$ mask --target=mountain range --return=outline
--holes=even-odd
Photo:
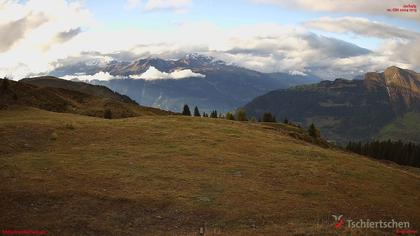
[[[317,76],[300,73],[264,73],[228,64],[214,58],[197,54],[190,54],[178,60],[166,60],[158,58],[147,58],[130,62],[114,61],[103,63],[81,63],[73,65],[59,67],[50,74],[54,76],[81,79],[86,75],[94,75],[100,73],[108,73],[112,78],[108,80],[89,80],[93,84],[104,85],[119,93],[127,95],[142,105],[175,111],[179,111],[183,105],[197,106],[203,111],[217,110],[224,112],[233,110],[257,97],[275,89],[288,88],[297,85],[315,83],[321,81]],[[149,74],[146,78],[142,78],[145,74]]]
[[[380,73],[374,72],[365,74],[363,80],[351,80],[337,79],[333,81],[323,81],[317,84],[299,86],[292,88],[273,91],[256,98],[243,107],[250,116],[260,117],[266,112],[271,112],[280,119],[286,117],[307,126],[313,122],[320,128],[323,134],[331,141],[339,143],[344,143],[351,140],[356,141],[365,141],[377,138],[385,139],[389,138],[415,142],[420,142],[419,128],[417,122],[411,120],[416,119],[420,122],[420,74],[393,66]]]

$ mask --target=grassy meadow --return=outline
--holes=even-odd
[[[317,146],[296,138],[294,128],[279,125],[278,129],[268,125],[215,119],[174,116],[145,116],[134,118],[110,120],[71,114],[49,112],[32,108],[20,108],[0,111],[0,229],[20,229],[47,230],[50,235],[199,235],[200,228],[209,235],[394,235],[394,231],[335,229],[333,215],[343,214],[346,219],[392,220],[410,221],[413,229],[420,229],[420,173],[417,169],[381,162],[352,154],[336,149]]]

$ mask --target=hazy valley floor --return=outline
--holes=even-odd
[[[34,109],[0,111],[0,229],[21,229],[46,230],[53,235],[197,235],[201,227],[205,227],[206,235],[301,235],[305,234],[324,235],[348,234],[373,235],[395,234],[393,230],[366,230],[335,229],[333,215],[343,214],[346,219],[357,219],[410,221],[413,229],[420,229],[420,173],[418,169],[387,164],[334,149],[326,149],[295,139],[283,132],[260,124],[235,122],[217,119],[189,118],[178,116],[152,116],[115,120],[107,120],[83,116],[48,112]]]

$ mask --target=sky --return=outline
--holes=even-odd
[[[113,60],[129,61],[152,56],[167,59],[177,59],[189,53],[197,53],[214,57],[232,64],[264,72],[287,72],[310,74],[315,74],[325,79],[333,79],[339,77],[350,78],[369,71],[382,71],[389,66],[394,65],[420,72],[420,13],[417,9],[420,5],[420,0],[316,0],[229,0],[36,0],[0,0],[0,77],[8,77],[16,80],[24,77],[49,73],[60,67],[83,63],[105,64]]]

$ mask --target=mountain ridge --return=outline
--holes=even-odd
[[[420,94],[419,90],[420,78],[419,73],[394,67],[389,67],[383,73],[371,72],[364,75],[364,80],[353,80],[337,79],[333,81],[322,81],[317,84],[299,86],[284,90],[276,90],[256,98],[251,102],[245,105],[244,109],[252,116],[259,117],[265,112],[273,112],[278,118],[286,117],[301,123],[306,126],[313,122],[319,126],[326,137],[333,141],[341,143],[351,140],[355,141],[359,140],[366,141],[375,138],[382,128],[397,118],[402,116],[408,112],[420,112]]]
[[[185,103],[193,106],[197,106],[203,111],[209,112],[215,110],[226,112],[233,110],[260,95],[279,88],[287,88],[294,85],[315,83],[320,79],[312,75],[292,75],[288,73],[264,73],[228,64],[215,58],[196,54],[188,54],[183,57],[175,60],[166,60],[154,57],[127,62],[111,62],[106,66],[95,65],[91,68],[81,66],[68,70],[64,67],[57,69],[50,74],[58,76],[64,76],[68,74],[75,74],[71,77],[78,78],[77,73],[86,73],[93,75],[100,72],[107,73],[117,78],[109,80],[91,80],[90,83],[109,87],[113,90],[130,97],[141,104],[166,110],[179,111]],[[203,76],[206,78],[193,78],[189,77],[176,80],[172,79],[146,80],[139,79],[131,80],[129,76],[143,74],[152,66],[162,73],[169,73],[182,70],[190,70]]]

